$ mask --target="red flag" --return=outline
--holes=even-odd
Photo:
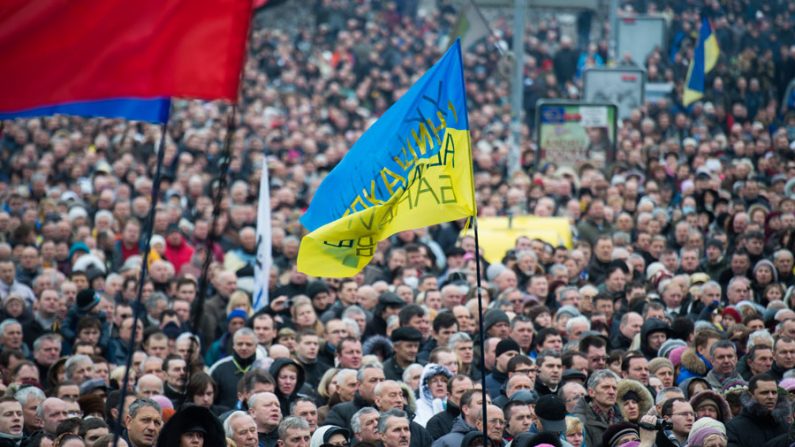
[[[105,0],[97,1],[75,0],[3,0],[0,6],[0,116],[13,116],[17,112],[63,104],[125,99],[140,100],[179,97],[188,98],[237,100],[238,86],[245,55],[245,46],[252,10],[252,0]]]

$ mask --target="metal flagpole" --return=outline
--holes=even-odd
[[[231,151],[232,140],[236,129],[237,105],[233,103],[231,112],[227,122],[227,128],[221,158],[220,170],[213,202],[212,220],[209,234],[205,242],[205,256],[199,280],[199,289],[191,310],[191,329],[197,338],[200,333],[199,328],[204,309],[208,287],[208,272],[213,259],[213,246],[221,238],[217,228],[217,224],[221,211],[221,204],[228,181],[228,172],[232,156]],[[187,389],[191,378],[195,343],[190,343],[186,363],[186,386],[181,398],[180,406],[184,402],[187,396]],[[212,341],[204,340],[204,344]]]
[[[126,367],[121,389],[120,399],[118,407],[117,427],[113,427],[115,432],[113,446],[117,447],[121,433],[124,415],[125,401],[128,392],[130,371],[136,342],[137,325],[143,312],[142,301],[143,288],[148,268],[148,262],[155,215],[159,195],[167,134],[168,121],[171,113],[161,127],[161,136],[156,160],[156,167],[151,196],[151,205],[145,222],[143,234],[144,242],[144,248],[135,302],[133,308],[133,322],[130,339],[127,348],[128,353],[126,363]]]
[[[485,355],[486,350],[484,329],[482,296],[481,291],[481,259],[480,255],[477,217],[473,215],[473,225],[475,240],[476,280],[478,308],[479,316],[479,332],[481,351],[479,365],[481,372],[482,400],[482,418],[484,443],[488,442],[487,427],[487,401],[486,397],[487,393],[486,380]]]

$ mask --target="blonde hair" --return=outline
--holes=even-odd
[[[574,433],[583,433],[583,425],[580,419],[570,416],[565,416],[566,428],[566,436]]]
[[[323,375],[318,384],[317,391],[319,395],[327,399],[331,397],[328,392],[328,386],[335,377],[340,370],[336,368],[329,368]]]
[[[226,310],[227,314],[236,309],[240,309],[245,310],[246,314],[250,316],[252,312],[251,303],[248,295],[245,291],[237,290],[230,295]]]

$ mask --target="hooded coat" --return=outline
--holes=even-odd
[[[635,380],[629,379],[621,379],[617,385],[617,404],[620,409],[622,417],[626,420],[629,420],[624,411],[622,403],[626,394],[631,391],[635,392],[639,397],[639,415],[638,419],[647,413],[654,405],[654,399],[646,387],[641,383]]]
[[[174,265],[175,272],[179,273],[181,269],[184,265],[189,263],[194,253],[194,249],[185,239],[181,234],[180,237],[180,242],[176,245],[170,245],[167,240],[165,251],[165,258]]]
[[[289,415],[290,404],[299,394],[306,381],[305,372],[302,366],[293,360],[288,358],[279,358],[270,366],[269,371],[271,375],[277,382],[274,392],[279,399],[281,410],[283,415]],[[294,366],[297,370],[297,379],[295,387],[291,394],[285,395],[280,389],[278,385],[278,377],[281,370],[290,365]]]
[[[443,366],[429,362],[424,368],[421,376],[419,390],[419,398],[416,402],[416,412],[413,421],[425,428],[428,421],[436,414],[444,411],[447,404],[447,399],[434,398],[431,392],[429,382],[433,377],[441,375],[447,380],[453,377],[452,373]]]
[[[771,412],[755,400],[750,393],[744,393],[741,397],[742,409],[741,413],[726,424],[726,428],[728,440],[728,447],[752,447],[763,446],[774,438],[788,432],[789,426],[786,421],[790,413],[789,405],[786,396],[779,394],[775,409]]]
[[[700,354],[693,348],[687,348],[682,354],[679,372],[676,378],[676,384],[678,385],[688,379],[695,377],[704,377],[712,368],[712,366],[707,359]]]
[[[729,405],[725,398],[720,394],[711,390],[705,390],[697,394],[690,398],[690,403],[694,410],[697,410],[698,406],[708,400],[715,402],[718,408],[718,415],[717,420],[721,422],[725,425],[732,419],[732,413]]]
[[[710,388],[709,383],[702,377],[692,377],[682,382],[678,386],[682,391],[686,399],[690,399],[692,397],[689,388],[691,384],[695,381],[700,381],[704,383],[708,389]]]
[[[648,336],[656,332],[665,332],[670,339],[671,337],[671,329],[667,322],[653,318],[649,318],[643,324],[641,330],[641,337],[640,348],[647,360],[651,360],[658,356],[658,349],[653,349],[648,346]]]
[[[204,435],[204,445],[211,446],[225,446],[225,434],[222,426],[218,418],[207,408],[194,405],[189,405],[172,415],[163,427],[159,435],[157,442],[156,447],[172,447],[180,445],[180,436],[187,430],[195,426],[201,426],[206,432]]]

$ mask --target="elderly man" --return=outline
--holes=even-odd
[[[371,365],[366,365],[359,369],[357,375],[357,379],[359,383],[359,389],[355,393],[352,401],[340,403],[331,408],[323,424],[324,425],[335,425],[341,427],[350,429],[350,422],[353,414],[365,407],[374,406],[374,402],[375,398],[374,393],[376,386],[385,380],[384,373],[381,368]]]
[[[56,398],[48,398],[42,401],[37,410],[37,416],[42,422],[42,430],[46,433],[54,437],[55,435],[59,424],[63,421],[68,418],[67,405],[63,400]]]
[[[0,323],[0,346],[4,352],[12,350],[22,351],[26,358],[30,356],[30,351],[27,345],[24,344],[23,339],[23,334],[22,325],[17,320],[9,318]]]
[[[24,428],[24,433],[28,436],[34,432],[41,429],[43,423],[36,413],[39,406],[46,398],[45,393],[36,387],[31,386],[21,389],[14,394],[14,398],[22,405]]]
[[[411,445],[411,432],[409,426],[409,422],[408,415],[403,411],[399,409],[392,409],[382,413],[379,418],[378,425],[378,431],[383,447],[407,447]]]
[[[290,416],[284,419],[278,427],[279,447],[305,447],[309,446],[311,435],[308,422],[302,418]]]
[[[257,425],[253,418],[245,412],[241,411],[235,411],[229,415],[223,424],[226,437],[232,439],[237,447],[258,447]]]
[[[404,410],[405,403],[403,395],[403,389],[398,382],[387,380],[377,385],[374,391],[376,408],[383,414],[391,410]],[[410,435],[410,443],[411,447],[425,447],[431,444],[432,440],[425,428],[415,422],[409,422]]]
[[[139,378],[135,387],[136,395],[140,398],[151,398],[156,395],[163,395],[164,389],[164,384],[161,379],[153,374],[146,374]]]
[[[360,442],[367,442],[376,445],[380,440],[378,429],[378,422],[380,415],[376,409],[371,407],[365,407],[355,413],[352,418],[351,421],[352,432],[356,440]]]

